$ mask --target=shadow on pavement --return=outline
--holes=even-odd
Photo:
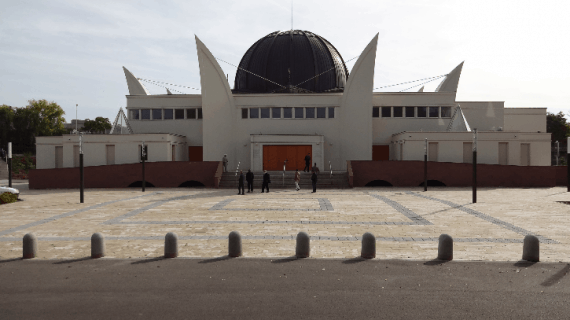
[[[513,265],[516,267],[530,267],[537,263],[538,262],[534,262],[522,260],[517,262]]]
[[[272,260],[271,263],[285,263],[294,261],[299,260],[303,260],[300,258],[295,257],[297,256],[293,256],[289,257],[275,260]]]
[[[150,258],[150,259],[136,261],[131,263],[132,264],[140,264],[154,262],[168,259],[163,256],[159,256],[161,257]]]
[[[210,259],[206,259],[198,262],[202,264],[207,263],[211,263],[215,262],[229,260],[234,258],[227,255],[225,255],[223,256]]]
[[[353,264],[365,261],[370,259],[366,259],[361,257],[357,257],[342,261],[343,264]]]
[[[0,260],[0,263],[4,263],[18,261],[23,260],[23,258],[11,258],[13,259]]]
[[[553,275],[542,283],[539,285],[544,286],[551,286],[555,284],[561,280],[569,271],[570,273],[570,264],[568,264],[558,272],[557,273]]]
[[[89,260],[92,260],[92,258],[88,256],[89,257],[77,258],[79,259],[65,260],[56,262],[53,264],[65,264],[77,262]]]
[[[445,260],[434,259],[434,260],[427,261],[423,264],[425,265],[430,266],[436,265],[440,265],[452,261],[450,260]]]

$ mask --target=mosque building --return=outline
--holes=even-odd
[[[374,92],[373,83],[378,34],[366,46],[349,72],[344,59],[332,44],[324,38],[311,32],[298,30],[272,32],[257,41],[245,52],[239,64],[232,89],[217,60],[201,40],[196,37],[202,94],[172,94],[168,88],[166,94],[149,94],[141,80],[123,67],[128,87],[126,120],[133,134],[117,135],[84,135],[84,152],[91,150],[94,156],[86,159],[86,166],[129,163],[137,163],[142,140],[149,146],[148,161],[220,161],[226,153],[230,168],[250,169],[255,172],[266,170],[303,170],[304,158],[308,153],[320,169],[345,170],[349,160],[423,160],[426,152],[430,161],[459,163],[470,162],[475,128],[477,132],[478,163],[524,166],[550,166],[550,134],[546,132],[546,108],[504,108],[504,101],[457,101],[456,96],[463,63],[444,76],[435,92],[425,92],[422,87],[416,92]],[[79,136],[68,135],[61,137],[37,137],[38,169],[77,166]]]

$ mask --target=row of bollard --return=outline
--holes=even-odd
[[[539,240],[536,236],[528,235],[524,237],[523,246],[523,260],[535,262],[539,262]],[[453,241],[452,237],[446,234],[442,234],[439,238],[437,260],[449,261],[453,260]],[[365,259],[371,259],[376,257],[376,237],[367,231],[362,238],[362,242],[361,257]],[[298,258],[308,258],[310,255],[310,238],[308,234],[304,232],[299,232],[296,238],[296,245],[295,256]],[[37,255],[37,238],[33,233],[27,233],[23,239],[23,259],[35,258]],[[174,232],[168,232],[165,237],[164,258],[176,258],[178,255],[178,237]],[[100,258],[105,256],[105,242],[102,233],[94,233],[91,238],[91,258]],[[229,234],[228,257],[238,257],[242,256],[242,251],[241,236],[238,232],[233,231]]]

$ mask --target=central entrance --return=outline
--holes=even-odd
[[[263,145],[263,169],[271,171],[282,171],[285,160],[287,160],[286,167],[286,171],[295,171],[297,168],[300,172],[304,169],[305,165],[304,157],[309,153],[311,157],[311,167],[314,162],[313,159],[312,145]]]

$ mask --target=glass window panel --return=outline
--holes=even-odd
[[[247,119],[248,117],[248,110],[247,108],[243,108],[241,109],[242,113],[242,119]]]
[[[414,114],[414,107],[405,107],[405,116],[408,117],[412,117],[416,116]]]
[[[270,118],[270,108],[261,108],[261,118]]]
[[[315,118],[315,108],[313,107],[308,107],[310,108],[305,108],[306,110],[306,118]]]
[[[131,119],[138,120],[140,116],[139,111],[140,110],[131,110]]]
[[[151,115],[150,109],[142,109],[141,112],[141,118],[147,120],[151,119],[150,118],[150,113]]]
[[[199,108],[198,107],[197,112],[198,119],[202,119],[202,108]]]
[[[380,108],[378,107],[373,107],[373,117],[378,118],[380,114]]]
[[[429,117],[437,117],[435,118],[439,117],[439,107],[429,107]]]
[[[173,109],[164,109],[164,119],[173,119]]]
[[[284,108],[283,109],[283,114],[284,118],[292,118],[292,108],[290,107],[286,107]]]
[[[259,108],[250,108],[250,118],[259,118]]]
[[[391,117],[391,107],[382,107],[382,117]]]
[[[451,117],[451,107],[441,107],[441,117],[443,118],[447,117],[447,118]]]
[[[393,111],[394,115],[392,116],[397,117],[402,117],[403,115],[403,107],[393,107],[394,110]]]
[[[427,115],[427,107],[417,107],[417,117],[426,117]]]
[[[175,109],[175,119],[184,119],[184,109]]]
[[[304,118],[304,108],[300,108],[296,107],[295,109],[294,107],[295,113],[295,118]]]
[[[162,120],[162,109],[152,109],[152,119],[155,120]]]
[[[328,110],[328,118],[334,118],[335,116],[335,108],[333,107],[329,107]]]
[[[324,107],[318,107],[317,110],[317,118],[326,118],[326,108]]]
[[[196,109],[192,108],[193,109],[187,109],[187,119],[196,119]]]
[[[277,107],[271,108],[272,110],[272,118],[281,118],[281,108]]]

